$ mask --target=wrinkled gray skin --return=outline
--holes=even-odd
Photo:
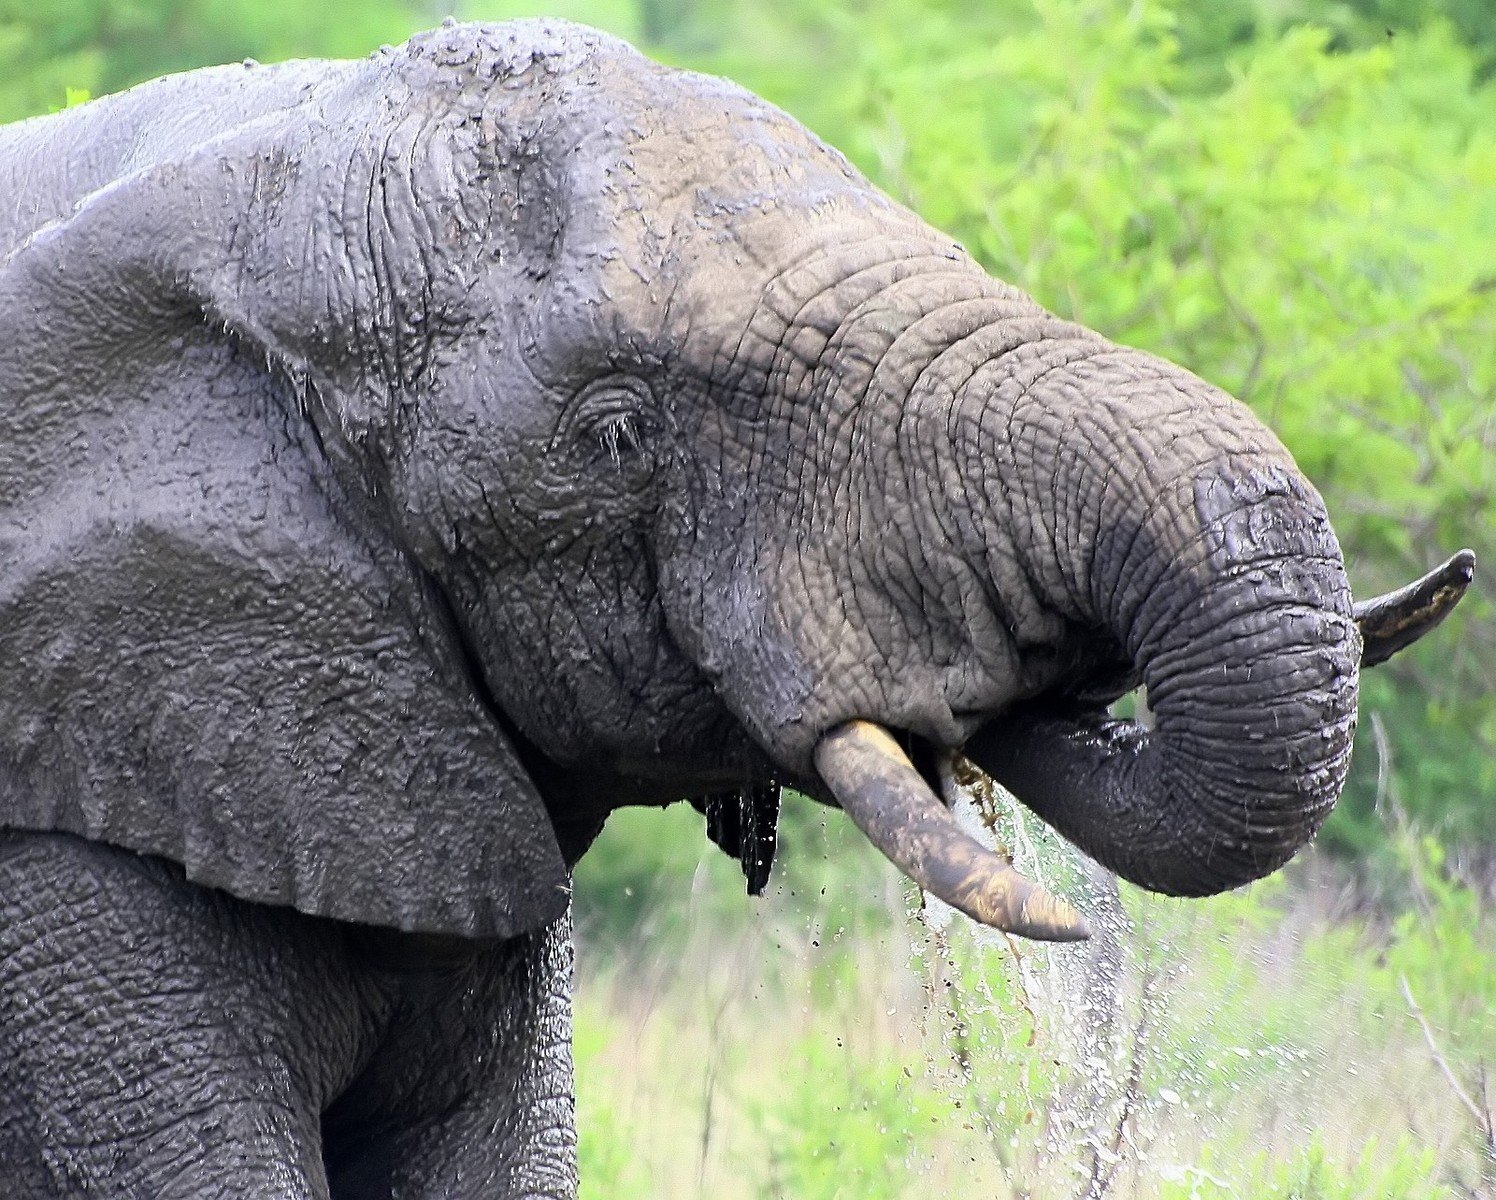
[[[658,67],[611,39],[560,24],[447,28],[365,61],[201,70],[0,133],[0,823],[0,1188],[7,1196],[570,1196],[575,1188],[568,1035],[567,874],[610,810],[784,781],[825,797],[811,757],[821,735],[850,717],[876,720],[923,753],[963,745],[1084,850],[1146,887],[1210,893],[1274,870],[1313,834],[1340,791],[1354,728],[1359,641],[1341,557],[1318,495],[1249,410],[1183,370],[1050,315],[867,183],[785,115],[729,84]],[[1144,679],[1158,728],[1105,722],[1104,705]]]

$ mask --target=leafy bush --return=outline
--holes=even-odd
[[[0,121],[60,108],[68,87],[101,95],[162,74],[253,57],[267,61],[293,57],[366,55],[383,42],[396,42],[440,18],[439,6],[404,0],[361,0],[356,4],[309,4],[299,0],[114,0],[4,0],[0,5]]]

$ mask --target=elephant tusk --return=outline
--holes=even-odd
[[[1442,565],[1405,587],[1370,600],[1355,604],[1353,613],[1363,637],[1362,666],[1371,666],[1381,663],[1420,638],[1440,623],[1461,599],[1473,577],[1475,557],[1471,549],[1463,549]]]
[[[980,923],[1023,937],[1055,941],[1079,941],[1090,936],[1088,923],[1070,905],[1019,874],[1011,865],[962,831],[952,813],[944,807],[891,736],[879,725],[855,719],[822,736],[815,750],[815,765],[825,783],[856,825],[883,854],[919,886]]]

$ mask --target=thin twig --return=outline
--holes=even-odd
[[[1484,1143],[1484,1149],[1489,1156],[1496,1157],[1496,1122],[1490,1109],[1479,1104],[1467,1091],[1445,1057],[1421,1008],[1414,998],[1405,975],[1400,975],[1399,979],[1402,992],[1411,1013],[1419,1025],[1432,1058],[1443,1074],[1450,1088],[1474,1121]],[[1484,1071],[1482,1070],[1482,1091],[1484,1096]]]

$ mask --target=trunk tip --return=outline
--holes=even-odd
[[[1447,617],[1463,597],[1473,579],[1476,559],[1473,550],[1466,547],[1423,577],[1398,590],[1354,605],[1354,617],[1361,631],[1363,643],[1362,666],[1377,665],[1423,637]]]

